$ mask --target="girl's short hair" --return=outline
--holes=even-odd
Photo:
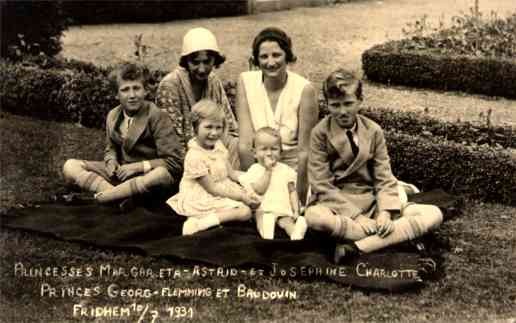
[[[200,123],[204,119],[222,121],[224,129],[226,128],[226,117],[223,109],[218,104],[211,100],[207,99],[202,99],[193,105],[190,116],[192,125],[196,134]]]
[[[259,52],[260,46],[263,42],[268,41],[273,41],[277,42],[279,46],[286,54],[286,63],[292,63],[296,62],[297,58],[293,53],[292,44],[291,38],[282,30],[278,28],[274,27],[268,27],[270,28],[263,29],[254,39],[252,46],[252,52],[253,64],[258,67],[259,63]]]
[[[282,141],[280,131],[271,127],[263,127],[258,129],[255,133],[252,143],[252,148],[255,149],[256,147],[256,138],[261,134],[266,134],[271,136],[277,139],[280,147],[280,151],[282,151]]]
[[[214,66],[215,68],[219,68],[221,64],[223,64],[226,60],[225,56],[215,51],[211,50],[206,50],[207,53],[214,58]],[[198,51],[185,56],[180,57],[179,65],[184,68],[188,70],[188,62],[189,60],[193,60],[199,53],[199,51]]]
[[[141,81],[144,87],[147,88],[148,83],[150,75],[149,70],[145,66],[133,63],[126,62],[128,63],[123,63],[118,66],[110,73],[109,78],[111,82],[113,88],[117,91],[122,81]]]
[[[354,94],[358,100],[363,100],[363,96],[362,83],[361,79],[352,72],[343,68],[339,68],[330,74],[323,83],[323,94],[326,101],[330,98],[337,98],[353,94],[347,92],[350,90],[354,90]]]

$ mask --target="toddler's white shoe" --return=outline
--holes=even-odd
[[[294,229],[291,235],[291,240],[302,240],[304,237],[308,227],[305,219],[303,216],[299,216],[296,220],[295,224]]]
[[[199,227],[198,224],[199,220],[197,218],[193,217],[190,217],[184,222],[182,230],[182,235],[191,235],[199,231]]]

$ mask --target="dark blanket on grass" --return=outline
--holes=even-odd
[[[29,207],[12,209],[3,216],[2,225],[9,228],[27,230],[47,234],[59,239],[90,244],[101,247],[107,247],[134,251],[151,256],[171,258],[197,262],[203,265],[220,266],[234,268],[258,268],[267,270],[281,277],[309,279],[321,279],[326,278],[356,287],[396,291],[420,285],[423,281],[420,269],[422,257],[410,243],[398,248],[361,256],[344,264],[336,266],[332,261],[335,242],[325,236],[309,231],[303,241],[290,241],[281,230],[277,230],[278,240],[264,240],[259,237],[253,223],[239,224],[228,224],[189,236],[182,236],[181,231],[184,218],[175,214],[166,204],[159,207],[138,207],[127,213],[121,214],[116,208],[85,202],[76,204],[54,203],[42,204]],[[459,199],[449,195],[441,190],[413,195],[409,199],[413,201],[438,205],[447,215],[456,211]]]

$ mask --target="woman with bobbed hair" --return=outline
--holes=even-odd
[[[210,99],[222,107],[226,116],[226,131],[223,137],[222,141],[230,153],[230,160],[233,168],[239,168],[238,147],[238,126],[221,81],[213,70],[225,62],[225,58],[219,49],[217,41],[212,32],[207,29],[199,27],[188,30],[183,39],[182,49],[178,67],[163,78],[158,87],[156,102],[159,108],[166,110],[171,118],[184,150],[186,151],[188,141],[193,137],[194,133],[190,116],[192,106],[202,99]]]
[[[271,127],[279,130],[282,141],[281,161],[296,170],[298,175],[297,188],[300,199],[304,204],[307,193],[307,167],[310,133],[318,120],[318,107],[316,93],[311,83],[301,76],[288,70],[288,65],[295,62],[297,58],[293,52],[291,39],[283,30],[273,27],[262,30],[255,38],[252,45],[252,60],[258,70],[245,72],[240,75],[237,88],[237,106],[236,111],[238,118],[240,140],[238,144],[241,168],[246,170],[254,161],[252,150],[252,139],[257,130],[264,127]]]

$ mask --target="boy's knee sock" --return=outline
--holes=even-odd
[[[404,241],[411,240],[420,236],[439,226],[442,222],[442,214],[437,208],[437,212],[433,212],[416,216],[410,215],[404,216],[394,221],[394,231],[390,233],[387,237],[383,238],[377,235],[370,236],[355,242],[359,250],[366,253],[372,252]]]
[[[277,219],[275,215],[271,213],[262,213],[264,212],[256,214],[256,216],[257,228],[261,237],[264,239],[274,239],[275,231],[275,227]]]
[[[99,175],[91,171],[86,170],[84,162],[79,160],[71,159],[66,161],[63,167],[63,173],[66,180],[74,183],[83,189],[93,192],[100,192],[114,188],[109,182]]]
[[[100,202],[107,202],[126,198],[148,192],[151,188],[159,186],[166,186],[172,184],[172,178],[168,172],[164,167],[159,167],[142,176],[138,176],[118,185],[107,191],[103,191],[102,194],[97,194],[96,199]]]
[[[154,187],[159,186],[166,186],[171,185],[173,181],[172,177],[166,168],[162,167],[158,167],[143,175],[144,185],[147,190],[149,190]]]
[[[118,185],[109,190],[98,193],[95,197],[98,201],[102,203],[109,202],[126,198],[147,192],[148,190],[146,187],[143,176],[138,176],[140,177],[133,178]]]
[[[335,216],[335,227],[332,233],[332,236],[338,239],[350,240],[354,241],[359,240],[367,236],[366,232],[365,232],[360,224],[352,219],[346,216],[340,215]]]

